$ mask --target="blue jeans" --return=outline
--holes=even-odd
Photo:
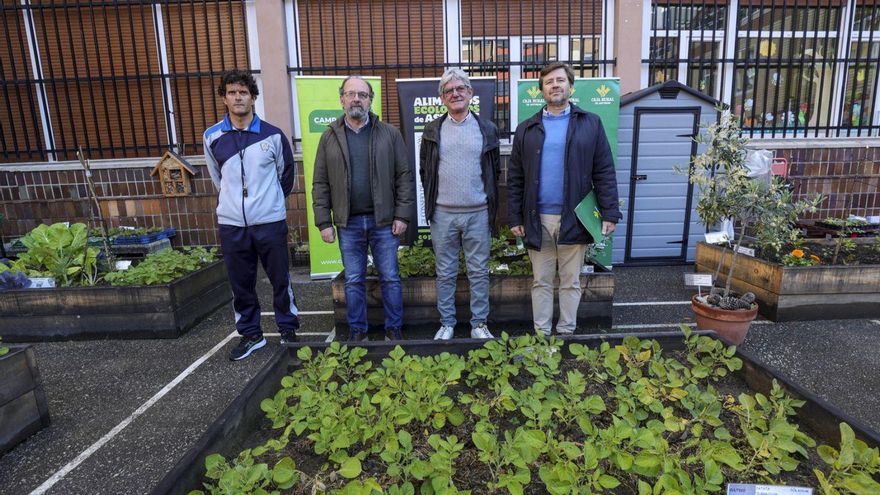
[[[459,250],[463,248],[470,288],[471,327],[473,328],[486,323],[489,312],[489,280],[488,263],[490,255],[491,235],[488,219],[488,210],[464,213],[441,211],[439,209],[434,212],[433,218],[430,223],[432,242],[436,260],[437,309],[440,314],[441,325],[454,327],[457,323],[456,319],[455,296],[459,263]]]
[[[373,215],[349,216],[347,226],[337,226],[340,249],[345,273],[345,288],[348,324],[351,332],[367,332],[366,287],[367,250],[368,246],[372,255],[374,264],[379,274],[385,317],[385,329],[401,328],[403,319],[403,305],[397,254],[400,241],[392,232],[391,226],[376,227]]]

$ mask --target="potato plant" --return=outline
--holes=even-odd
[[[214,453],[206,459],[207,474],[202,493],[295,493],[423,495],[444,494],[553,494],[631,493],[640,495],[721,493],[727,482],[813,486],[825,494],[880,494],[880,453],[855,438],[849,426],[841,423],[841,446],[819,446],[793,419],[802,402],[789,397],[775,381],[769,394],[747,393],[733,373],[743,367],[733,348],[684,328],[684,350],[665,352],[657,341],[626,337],[619,346],[605,343],[593,348],[577,343],[568,344],[569,359],[562,358],[563,342],[536,335],[511,338],[506,334],[465,355],[409,356],[399,345],[377,364],[364,359],[367,350],[335,343],[319,354],[304,346],[297,352],[303,366],[282,379],[280,391],[260,404],[274,432],[269,440],[229,461]]]

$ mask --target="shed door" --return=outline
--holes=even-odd
[[[696,144],[692,139],[699,131],[700,107],[678,107],[674,108],[635,108],[633,137],[632,168],[630,183],[629,212],[625,262],[636,264],[684,262],[686,258],[688,231],[692,198],[692,186],[685,175],[676,171],[676,166],[687,171],[692,157],[696,152]]]

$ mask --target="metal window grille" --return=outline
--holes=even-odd
[[[394,80],[398,78],[439,77],[445,68],[457,66],[465,69],[472,76],[496,76],[497,82],[495,121],[503,135],[510,136],[516,125],[510,121],[511,89],[521,78],[537,77],[537,71],[546,62],[560,60],[571,64],[579,77],[610,76],[615,62],[609,34],[612,21],[609,15],[611,0],[546,0],[536,1],[480,0],[400,2],[389,0],[299,0],[288,3],[290,31],[294,33],[288,73],[299,75],[330,74],[346,75],[354,74],[382,76],[383,112],[386,120],[399,125],[397,94]]]
[[[876,0],[718,0],[690,1],[656,0],[652,3],[648,58],[641,61],[647,66],[649,84],[675,79],[722,101],[739,117],[742,128],[755,138],[857,136],[877,136],[880,132],[880,107],[878,103],[878,64],[880,60],[880,2]]]
[[[3,145],[0,162],[72,160],[79,146],[92,158],[123,158],[157,156],[171,147],[191,155],[201,153],[202,131],[222,118],[223,110],[215,94],[216,77],[225,69],[250,67],[245,0],[155,1],[66,1],[42,2],[6,0],[0,6],[0,21],[5,34],[0,44],[0,141]]]

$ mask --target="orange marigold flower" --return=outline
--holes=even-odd
[[[819,257],[815,255],[810,255],[810,259],[816,263],[820,263],[820,261],[821,261]]]
[[[798,258],[802,258],[804,255],[805,254],[803,250],[799,249],[794,249],[791,253],[791,255]]]

